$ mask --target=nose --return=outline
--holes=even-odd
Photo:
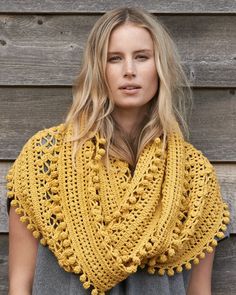
[[[136,72],[135,65],[133,60],[127,59],[124,63],[124,75],[125,77],[129,77],[136,76]]]

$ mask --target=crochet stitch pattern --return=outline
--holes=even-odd
[[[215,171],[208,159],[198,150],[175,133],[168,136],[167,147],[163,155],[161,151],[162,140],[157,138],[145,147],[140,156],[132,177],[128,163],[111,157],[109,171],[102,162],[105,151],[106,140],[97,134],[92,139],[86,141],[78,152],[76,160],[76,170],[72,164],[72,144],[64,139],[72,135],[72,127],[66,129],[64,123],[40,131],[31,137],[24,146],[20,154],[8,172],[7,177],[8,198],[12,199],[11,204],[20,216],[20,221],[27,224],[27,228],[32,231],[33,236],[53,252],[59,264],[65,271],[77,274],[85,289],[91,288],[91,295],[101,295],[136,271],[138,267],[145,268],[151,274],[165,275],[173,276],[175,272],[182,272],[183,268],[191,269],[192,263],[196,264],[205,257],[205,252],[211,253],[217,244],[217,238],[223,238],[230,220],[228,205],[223,201]]]

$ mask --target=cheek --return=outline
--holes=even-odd
[[[110,88],[112,89],[116,87],[117,77],[117,71],[116,71],[112,68],[108,68],[106,72],[107,81]]]
[[[158,87],[158,76],[157,72],[155,68],[151,69],[148,69],[150,70],[146,72],[144,77],[146,77],[146,83],[145,83],[148,88],[148,89],[153,90],[154,88],[157,89]]]

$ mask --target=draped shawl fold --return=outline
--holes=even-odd
[[[39,131],[27,141],[7,175],[8,197],[13,199],[11,204],[22,221],[42,245],[49,247],[56,257],[60,266],[66,271],[76,273],[86,289],[91,288],[91,295],[103,294],[133,273],[137,271],[137,267],[145,267],[150,274],[162,275],[166,273],[170,276],[182,271],[184,267],[188,269],[205,257],[205,252],[211,253],[217,244],[217,238],[224,237],[230,215],[227,204],[222,199],[219,185],[214,168],[206,157],[192,145],[175,133],[168,136],[166,151],[161,153],[162,139],[158,138],[146,146],[140,156],[133,177],[126,162],[111,157],[109,169],[105,167],[102,161],[106,141],[97,134],[93,139],[86,141],[77,154],[76,169],[72,165],[72,143],[65,141],[72,133],[72,127],[66,129],[64,124],[59,125]]]

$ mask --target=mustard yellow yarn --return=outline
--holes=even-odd
[[[71,127],[66,131],[64,123],[38,132],[28,140],[7,175],[8,198],[13,198],[11,204],[16,207],[16,213],[20,215],[20,220],[27,223],[27,227],[40,242],[54,253],[60,266],[66,271],[76,273],[86,289],[92,287],[92,295],[103,294],[136,271],[138,267],[146,267],[149,273],[163,275],[167,273],[170,277],[176,272],[181,272],[183,268],[190,269],[192,264],[198,264],[200,259],[205,258],[205,252],[211,253],[217,244],[217,237],[222,238],[229,222],[229,212],[227,204],[222,200],[220,189],[214,168],[207,158],[197,149],[174,133],[168,137],[167,147],[164,156],[161,152],[162,140],[158,138],[150,144],[146,146],[139,159],[133,177],[126,162],[112,158],[110,170],[106,169],[101,160],[104,154],[106,141],[97,135],[92,140],[88,140],[78,154],[76,165],[77,171],[72,165],[72,145],[64,140],[72,134]]]

